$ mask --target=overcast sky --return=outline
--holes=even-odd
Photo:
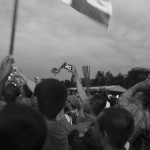
[[[122,73],[125,74],[130,69],[134,67],[143,67],[150,68],[149,62],[150,58],[150,0],[112,0],[113,8],[113,14],[110,20],[109,28],[106,30],[100,25],[79,13],[59,0],[20,0],[19,13],[15,46],[15,58],[18,64],[20,64],[24,73],[31,78],[35,76],[44,77],[51,77],[52,75],[50,71],[53,67],[58,67],[65,61],[76,66],[82,78],[81,66],[86,65],[91,65],[91,75],[93,78],[98,70],[110,71],[114,74]],[[0,60],[8,53],[10,37],[13,0],[0,0]],[[62,71],[57,78],[62,79],[70,79],[70,74],[65,71]]]

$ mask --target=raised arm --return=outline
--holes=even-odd
[[[12,69],[12,63],[14,63],[14,59],[10,56],[6,56],[8,57],[5,57],[2,61],[0,68],[0,99],[2,96],[2,91],[5,85],[5,83],[7,80],[10,73]]]
[[[83,86],[80,81],[80,79],[77,72],[76,68],[72,65],[72,70],[70,71],[74,77],[75,79],[77,91],[82,102],[85,103],[88,98],[85,91]]]
[[[36,86],[35,82],[32,81],[23,74],[22,73],[22,77],[24,80],[29,89],[34,93],[34,90]]]
[[[149,112],[147,109],[143,108],[143,104],[142,101],[145,101],[144,96],[142,91],[147,90],[150,88],[150,80],[147,79],[147,80],[138,83],[128,90],[123,94],[120,97],[118,101],[119,106],[122,107],[127,110],[131,113],[134,119],[134,131],[130,139],[131,140],[136,136],[141,129],[145,128],[150,126],[150,124],[148,120],[150,119]]]
[[[19,78],[23,79],[26,84],[31,91],[34,92],[34,91],[36,84],[36,83],[32,81],[23,74],[20,69],[18,69],[16,65],[12,66],[14,67],[16,71],[15,76],[15,77],[19,77]]]
[[[140,82],[135,85],[129,89],[124,93],[120,96],[119,100],[120,104],[121,102],[125,103],[124,102],[130,103],[131,102],[131,98],[135,96],[136,93],[141,91],[141,92],[145,90],[148,90],[150,87],[150,80],[148,79],[147,79],[142,82]]]

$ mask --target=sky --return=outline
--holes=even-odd
[[[86,65],[90,65],[91,69],[91,77],[94,78],[98,70],[109,71],[109,70],[115,75],[119,73],[127,74],[128,70],[134,67],[139,67],[150,68],[149,60],[150,54],[150,8],[149,10],[150,0],[112,0],[113,14],[110,19],[109,26],[107,30],[99,24],[79,13],[67,5],[61,2],[61,0],[20,0],[19,3],[17,30],[15,42],[15,48],[14,56],[17,64],[22,66],[22,70],[29,78],[33,79],[33,77],[38,76],[41,78],[49,77],[53,77],[51,70],[54,67],[58,67],[65,61],[70,64],[73,64],[78,70],[80,77],[82,77],[82,66]],[[0,0],[0,61],[4,56],[8,55],[10,39],[13,5],[14,0]],[[62,80],[71,78],[71,74],[64,70],[55,78]]]

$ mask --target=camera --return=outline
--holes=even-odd
[[[66,70],[72,71],[73,67],[70,65],[66,63],[64,67]]]

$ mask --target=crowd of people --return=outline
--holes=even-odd
[[[35,82],[32,81],[23,74],[16,64],[13,57],[7,56],[2,60],[0,70],[0,146],[0,150],[150,150],[150,78],[138,83],[129,89],[113,102],[108,108],[106,104],[109,103],[109,98],[101,94],[87,95],[80,81],[76,68],[72,64],[72,69],[69,71],[74,77],[78,94],[78,96],[74,95],[68,95],[66,87],[62,82],[52,78],[42,79],[36,78]]]

